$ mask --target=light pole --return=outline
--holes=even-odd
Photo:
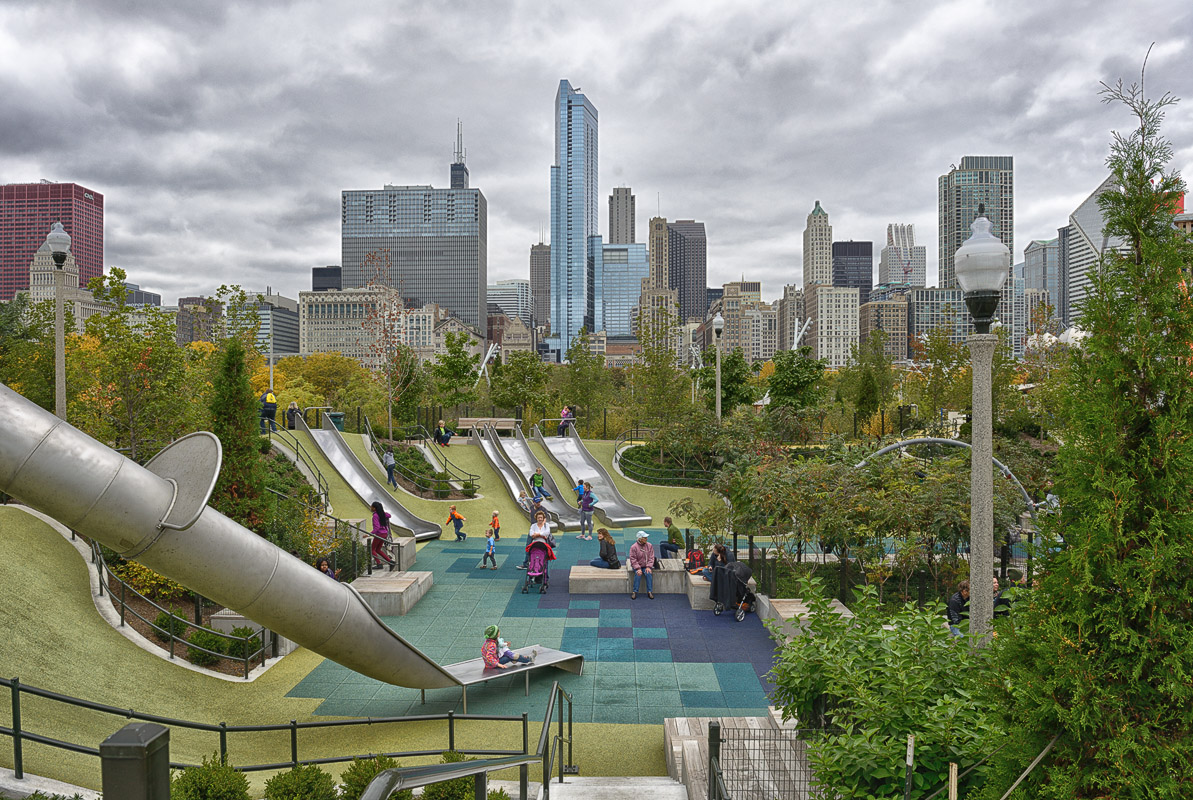
[[[55,415],[66,421],[65,375],[64,310],[64,265],[70,248],[71,238],[65,231],[61,222],[55,222],[46,238],[56,268],[54,273],[55,279]]]
[[[993,546],[992,365],[998,337],[989,331],[1001,296],[1001,289],[1008,276],[1010,253],[1008,247],[991,233],[992,224],[984,215],[984,206],[979,205],[979,215],[971,225],[972,236],[957,250],[955,257],[955,274],[975,325],[975,333],[968,338],[972,372],[971,476],[970,608],[970,629],[979,644],[987,641],[991,631],[993,614]]]
[[[722,405],[721,388],[721,340],[724,327],[724,319],[719,312],[712,320],[712,325],[716,350],[715,383],[715,406],[716,416],[718,424],[721,422],[721,409]]]

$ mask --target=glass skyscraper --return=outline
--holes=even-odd
[[[54,183],[44,180],[38,183],[0,185],[0,302],[10,301],[16,293],[30,288],[29,281],[31,262],[55,222],[61,222],[71,238],[71,251],[78,268],[80,286],[85,288],[90,279],[102,276],[104,260],[104,198],[102,194],[75,183]]]
[[[631,244],[599,244],[593,248],[594,264],[594,332],[604,331],[609,336],[631,336],[634,332],[633,310],[638,303],[644,279],[650,274],[646,243]]]
[[[589,248],[601,246],[598,225],[598,112],[590,101],[566,80],[561,80],[555,102],[555,163],[551,168],[551,199],[550,224],[551,232],[550,317],[551,333],[547,346],[560,356],[583,327],[592,332],[595,323],[594,282],[595,258]]]
[[[942,288],[956,287],[955,266],[955,253],[971,235],[970,225],[979,214],[979,207],[984,206],[984,214],[992,224],[992,231],[1014,254],[1014,209],[1013,156],[964,156],[959,167],[953,166],[948,173],[938,178],[938,285]]]

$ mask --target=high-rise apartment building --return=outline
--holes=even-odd
[[[814,358],[826,359],[828,367],[842,368],[848,363],[852,349],[858,343],[859,331],[859,290],[854,287],[838,287],[822,284],[811,284],[805,290],[804,301],[805,311],[813,321],[806,335],[806,342],[812,349]]]
[[[832,285],[840,287],[850,287],[859,289],[859,304],[863,305],[868,301],[873,282],[873,243],[868,241],[852,241],[832,242]]]
[[[938,179],[938,235],[939,247],[938,284],[940,288],[956,287],[955,266],[955,253],[971,234],[970,224],[982,213],[992,222],[992,232],[1014,253],[1014,205],[1013,156],[964,156],[959,167],[954,166]]]
[[[10,301],[16,293],[29,288],[30,266],[36,253],[45,240],[54,222],[60,222],[71,237],[70,251],[77,265],[80,286],[85,288],[91,279],[102,276],[104,261],[104,198],[102,194],[74,183],[55,183],[43,180],[37,183],[0,185],[0,302]]]
[[[803,316],[803,290],[798,284],[789,284],[784,286],[782,298],[778,301],[777,342],[777,350],[785,350],[796,349],[795,337],[799,334],[804,321]]]
[[[929,332],[942,327],[948,330],[951,344],[964,347],[965,340],[974,330],[972,320],[965,305],[962,290],[958,288],[925,287],[912,289],[909,294],[908,327],[909,346],[912,358],[919,358],[914,345],[922,344]]]
[[[500,280],[487,287],[487,298],[490,306],[496,305],[507,317],[520,319],[529,328],[532,324],[533,314],[531,281],[523,279]]]
[[[629,244],[636,243],[636,199],[630,187],[616,187],[609,198],[609,236],[607,244]]]
[[[1025,329],[1028,337],[1041,331],[1037,329],[1038,326],[1048,333],[1046,323],[1050,320],[1056,319],[1054,314],[1044,318],[1044,309],[1052,305],[1048,291],[1043,289],[1025,288],[1024,298],[1025,314]]]
[[[300,342],[298,304],[296,300],[272,293],[268,288],[261,296],[261,302],[255,304],[255,311],[259,321],[256,339],[257,350],[267,356],[272,352],[275,359],[300,354]]]
[[[821,206],[817,199],[814,207],[807,218],[806,227],[803,233],[803,284],[806,298],[808,287],[815,284],[832,285],[832,229],[827,212]]]
[[[386,185],[381,190],[347,190],[342,192],[342,282],[345,289],[377,284],[396,289],[407,307],[418,307],[428,303],[437,304],[467,324],[484,330],[487,307],[487,202],[480,189],[466,188],[437,189],[429,185]],[[453,164],[453,180],[467,182],[467,171],[458,172]]]
[[[603,331],[609,337],[633,337],[637,322],[634,318],[640,299],[644,282],[648,280],[649,270],[647,244],[606,244],[593,250],[594,263],[594,332]]]
[[[600,241],[598,213],[598,111],[588,98],[566,80],[561,80],[555,101],[555,162],[550,171],[551,196],[550,209],[551,244],[550,301],[550,334],[548,346],[558,360],[582,327],[592,330],[594,322],[593,259],[590,248]]]
[[[678,310],[681,321],[702,321],[708,308],[707,291],[707,241],[704,223],[691,220],[678,220],[668,223],[668,284],[677,294]]]
[[[533,326],[543,326],[549,328],[550,322],[550,301],[551,249],[550,245],[541,242],[531,246],[529,263],[533,319]]]
[[[872,299],[859,307],[859,346],[864,345],[875,332],[880,331],[885,335],[883,349],[886,356],[895,361],[902,361],[908,359],[908,295],[902,294],[883,300]]]
[[[1113,178],[1109,177],[1069,216],[1069,224],[1064,228],[1065,242],[1059,261],[1058,271],[1063,275],[1062,297],[1064,306],[1062,320],[1067,325],[1079,324],[1083,306],[1090,287],[1090,278],[1101,258],[1108,251],[1125,249],[1128,245],[1122,238],[1107,236],[1104,230],[1105,220],[1098,202],[1100,195],[1114,187]]]
[[[1058,238],[1046,240],[1033,240],[1024,251],[1024,270],[1025,290],[1040,290],[1046,292],[1054,309],[1053,317],[1057,317],[1057,300],[1061,294],[1062,277],[1059,260],[1060,250]]]
[[[881,250],[878,277],[878,284],[918,286],[926,286],[926,247],[915,243],[914,224],[888,224],[886,244]]]

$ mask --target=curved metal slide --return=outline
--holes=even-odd
[[[516,502],[519,491],[529,490],[528,477],[542,465],[534,456],[520,430],[515,427],[513,437],[502,440],[493,428],[487,426],[479,441],[486,456],[497,471],[502,472],[496,462],[505,462],[511,474],[508,478],[503,471],[503,479]],[[580,526],[579,510],[568,503],[569,496],[562,493],[548,470],[543,469],[544,488],[552,495],[552,499],[543,501],[543,507],[563,530],[578,530]]]
[[[532,436],[547,452],[551,458],[565,473],[574,485],[581,480],[590,482],[598,499],[596,513],[611,526],[624,527],[649,524],[651,520],[645,509],[629,502],[618,491],[612,479],[601,463],[585,448],[573,425],[569,426],[567,435],[562,437],[544,437],[536,424],[532,429]]]
[[[206,505],[219,470],[223,452],[216,436],[198,432],[179,439],[142,467],[0,384],[0,489],[106,546],[302,645],[355,671],[387,683],[419,689],[458,687],[462,682],[385,625],[351,586],[336,582]]]
[[[321,452],[345,482],[367,506],[378,500],[391,515],[390,525],[419,541],[437,538],[443,533],[441,526],[418,517],[401,505],[359,460],[349,447],[326,413],[321,412],[322,428],[310,430],[301,416],[297,417],[300,429],[307,431]]]

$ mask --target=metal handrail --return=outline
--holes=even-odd
[[[271,427],[268,433],[269,437],[278,436],[286,446],[293,449],[297,457],[311,472],[314,476],[316,481],[316,489],[322,504],[327,505],[329,496],[329,489],[327,481],[313,459],[299,440],[290,432],[282,428],[275,429]]]
[[[673,485],[675,480],[689,482],[697,486],[708,486],[716,476],[716,472],[700,468],[687,469],[682,467],[677,470],[683,474],[678,476],[674,475],[675,470],[663,468],[646,467],[630,462],[625,462],[622,456],[622,447],[628,443],[638,442],[647,443],[649,434],[657,434],[658,429],[635,426],[619,434],[614,443],[613,463],[625,476],[643,483],[653,480],[658,481],[666,479],[672,482],[665,485]]]
[[[354,531],[356,535],[352,537],[353,551],[353,570],[356,575],[361,574],[356,546],[363,537],[379,540],[388,545],[393,544],[393,539],[378,535],[356,523],[342,519],[327,512],[325,508],[310,505],[300,500],[267,487],[266,491],[271,493],[280,498],[296,504],[307,510],[312,511],[332,521],[336,532],[334,539],[340,540],[339,532],[341,527]],[[365,575],[372,575],[372,557],[366,559]],[[334,550],[331,555],[333,571],[337,571],[336,556]]]
[[[237,725],[202,723],[148,714],[73,697],[21,683],[19,678],[0,679],[0,687],[9,687],[11,691],[11,727],[0,727],[0,733],[13,738],[15,778],[23,778],[22,742],[29,741],[79,753],[98,756],[98,749],[59,740],[24,730],[21,718],[21,695],[28,694],[72,706],[128,719],[157,723],[165,726],[217,733],[219,737],[219,758],[222,763],[228,763],[227,734],[290,731],[290,761],[234,767],[239,771],[246,772],[285,769],[301,765],[343,763],[358,758],[357,754],[352,755],[305,759],[298,758],[298,731],[318,728],[407,723],[420,723],[447,720],[449,749],[466,754],[488,756],[525,756],[528,727],[527,715],[515,716],[475,714],[458,715],[450,711],[445,713],[402,717],[359,718],[355,719],[281,723],[254,725]],[[464,749],[455,746],[457,720],[522,722],[524,751]],[[443,750],[421,750],[375,754],[395,758],[406,758],[439,755]],[[172,761],[169,766],[175,770],[199,765]]]
[[[259,649],[251,654],[246,652],[251,641],[256,635],[249,637],[237,636],[207,628],[192,622],[161,606],[128,584],[108,566],[98,545],[91,541],[92,561],[97,570],[100,597],[105,593],[105,573],[120,584],[120,628],[126,624],[126,612],[130,611],[133,615],[156,631],[169,636],[169,651],[171,660],[175,659],[175,642],[181,640],[189,647],[219,657],[227,657],[235,661],[242,661],[244,665],[244,679],[249,680],[250,662],[259,658],[263,665],[266,659],[265,633],[276,636],[262,626],[261,643]],[[240,650],[246,654],[239,658],[214,651],[186,640],[185,635],[179,638],[174,634],[172,621],[168,631],[156,625],[156,620],[150,621],[127,605],[126,592],[130,592],[160,612],[165,613],[178,620],[190,628],[211,632],[232,643],[241,645]],[[116,600],[109,587],[108,592],[110,600],[115,604]]]
[[[470,483],[479,491],[479,476],[464,471],[452,464],[448,460],[446,454],[441,454],[445,467],[442,471],[447,472],[449,476],[448,481],[453,480],[462,484],[466,482]],[[384,450],[375,436],[367,415],[364,415],[364,423],[368,436],[371,450],[381,459]],[[420,482],[426,479],[426,476],[416,474],[395,461],[395,470],[412,482],[421,494]],[[427,440],[431,438],[421,425],[407,426],[422,431],[421,439]],[[425,492],[430,493],[434,491],[434,486],[428,486]]]
[[[447,472],[451,478],[461,483],[466,481],[471,482],[479,489],[479,476],[471,473],[452,463],[444,449],[430,446],[433,441],[433,436],[423,425],[416,423],[406,427],[415,432],[413,436],[408,435],[406,439],[414,439],[427,445],[429,451],[443,462],[443,471]]]

